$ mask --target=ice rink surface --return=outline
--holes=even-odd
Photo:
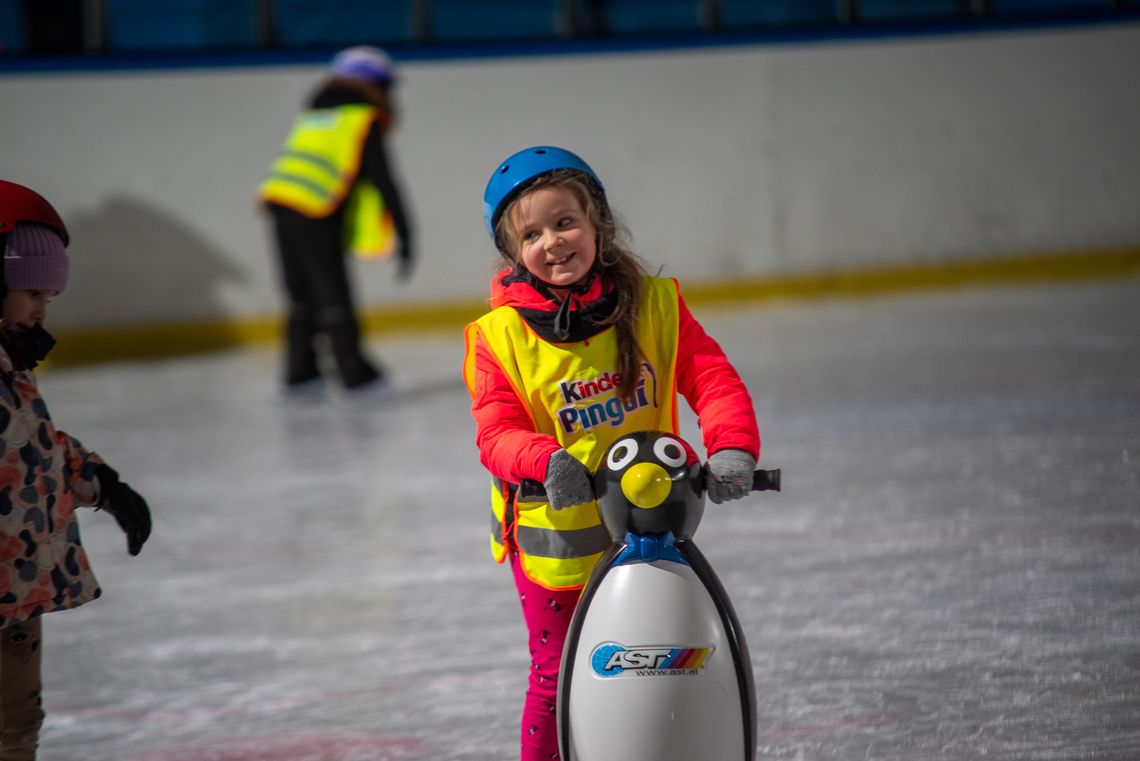
[[[936,292],[877,299],[797,302],[725,311],[697,307],[696,314],[727,350],[753,392],[764,444],[761,466],[783,468],[785,491],[709,508],[696,539],[733,598],[751,648],[759,708],[759,759],[829,760],[1062,761],[1140,758],[1140,279]],[[500,761],[517,758],[518,723],[526,675],[525,635],[509,572],[488,556],[488,480],[478,463],[466,393],[458,378],[462,349],[459,333],[389,338],[371,344],[392,372],[395,388],[389,399],[284,401],[278,394],[276,350],[46,372],[40,379],[56,424],[105,456],[153,505],[156,532],[139,557],[130,559],[113,518],[86,511],[80,521],[104,598],[45,620],[46,722],[40,756],[45,761]],[[683,433],[700,442],[691,413]]]

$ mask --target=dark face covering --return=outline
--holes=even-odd
[[[37,323],[33,328],[13,332],[5,330],[0,333],[0,341],[12,360],[15,370],[27,370],[34,369],[40,362],[44,360],[54,346],[56,342],[49,332]]]

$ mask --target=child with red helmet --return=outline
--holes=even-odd
[[[49,301],[65,289],[68,276],[68,232],[56,211],[42,196],[21,185],[0,179],[0,249],[4,256],[0,277],[0,300],[3,304],[0,325],[0,758],[24,761],[35,758],[44,713],[41,698],[41,618],[44,613],[76,607],[101,595],[81,542],[75,506],[92,504],[112,514],[126,533],[129,553],[136,556],[151,532],[151,518],[146,501],[118,477],[116,472],[72,437],[56,428],[38,389],[34,369],[55,343],[43,326]]]
[[[558,758],[555,706],[559,666],[566,633],[583,585],[611,540],[600,519],[590,480],[608,446],[630,431],[654,429],[678,434],[677,393],[683,396],[698,416],[708,457],[708,497],[718,503],[748,495],[760,446],[752,400],[733,365],[687,309],[674,279],[648,276],[638,259],[622,245],[601,181],[581,157],[555,146],[536,146],[510,156],[494,171],[484,193],[484,221],[506,265],[492,280],[491,311],[467,327],[464,377],[471,394],[480,459],[492,475],[492,551],[498,562],[510,561],[529,633],[531,672],[523,714],[521,738],[523,761]],[[524,481],[543,481],[545,496],[528,495]]]

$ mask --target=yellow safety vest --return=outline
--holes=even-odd
[[[368,181],[357,182],[364,141],[378,113],[375,107],[364,104],[350,104],[336,107],[310,110],[298,116],[279,156],[270,167],[269,175],[259,188],[259,196],[262,201],[289,207],[309,217],[324,218],[345,204],[345,248],[364,258],[381,257],[391,254],[395,247],[395,235],[391,215],[385,211],[383,200],[377,188]]]
[[[616,389],[617,331],[611,327],[585,341],[563,344],[549,343],[535,334],[516,310],[508,306],[497,308],[466,327],[467,357],[464,367],[465,382],[475,393],[474,346],[477,335],[483,339],[530,414],[537,432],[551,435],[593,473],[610,444],[629,431],[649,429],[678,433],[675,374],[679,316],[676,280],[647,277],[637,340],[644,354],[639,387],[630,401],[621,400]],[[497,479],[492,489],[492,553],[499,563],[506,557],[504,530],[511,530],[526,576],[549,589],[581,588],[610,542],[595,502],[554,511],[545,500],[527,496],[525,491]]]

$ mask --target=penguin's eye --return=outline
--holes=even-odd
[[[654,453],[659,460],[665,464],[672,467],[678,467],[684,464],[687,460],[687,455],[682,445],[675,440],[667,438],[660,438],[654,444]]]
[[[610,450],[607,459],[607,466],[612,471],[618,471],[624,468],[637,456],[638,450],[638,446],[636,441],[632,439],[625,439],[614,445]]]

